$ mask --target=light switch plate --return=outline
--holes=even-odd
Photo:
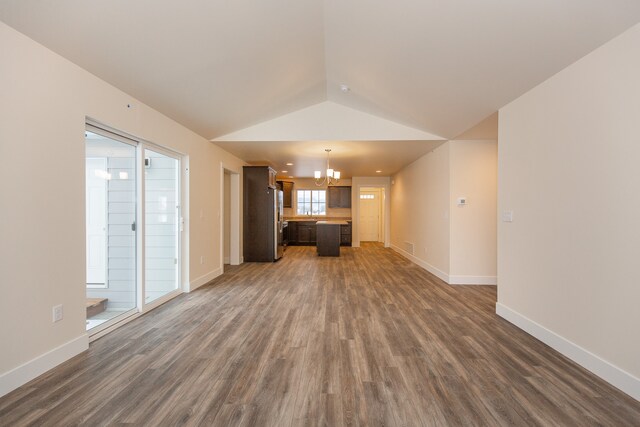
[[[502,216],[502,221],[505,222],[513,222],[513,211],[503,211]]]
[[[52,320],[54,323],[62,320],[63,318],[63,305],[58,305],[53,307],[52,312],[53,318]]]

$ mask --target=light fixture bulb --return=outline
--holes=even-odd
[[[316,186],[322,186],[326,184],[328,186],[335,185],[339,180],[340,176],[340,172],[331,168],[329,156],[330,156],[331,149],[324,149],[327,154],[326,165],[326,174],[324,178],[322,178],[321,171],[315,171],[314,174],[315,181]]]

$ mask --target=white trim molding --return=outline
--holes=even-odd
[[[200,287],[208,283],[216,278],[222,274],[222,268],[218,268],[190,282],[189,289],[187,292],[191,292]]]
[[[87,350],[89,346],[88,336],[86,333],[78,337],[35,358],[28,362],[0,375],[0,397],[5,395],[71,358]]]
[[[498,302],[496,305],[496,314],[523,330],[583,367],[632,397],[637,400],[640,400],[640,379],[614,365],[530,319],[502,304]]]
[[[448,284],[450,279],[449,275],[435,267],[407,252],[397,246],[392,244],[390,247],[395,251],[406,258],[439,278]]]
[[[497,285],[497,276],[471,276],[461,275],[457,276],[451,275],[448,283],[452,285]]]

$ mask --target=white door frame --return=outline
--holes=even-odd
[[[382,198],[384,217],[382,227],[384,234],[383,240],[384,242],[384,247],[390,247],[390,222],[391,206],[390,202],[391,188],[391,182],[390,177],[353,177],[352,182],[352,247],[360,247],[359,232],[359,196],[361,187],[378,188],[382,189]]]
[[[225,213],[224,187],[225,171],[230,175],[230,205],[229,207],[230,245],[229,261],[230,265],[241,265],[240,245],[240,171],[224,164],[224,162],[220,162],[220,206],[219,217],[220,243],[219,247],[220,255],[220,269],[223,274],[224,270],[224,211]]]

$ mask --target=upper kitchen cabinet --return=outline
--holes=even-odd
[[[351,186],[332,186],[328,188],[328,208],[351,208]]]
[[[283,191],[283,207],[286,208],[291,208],[293,207],[292,202],[292,195],[293,191],[294,183],[289,181],[278,181],[279,185],[280,184]]]

